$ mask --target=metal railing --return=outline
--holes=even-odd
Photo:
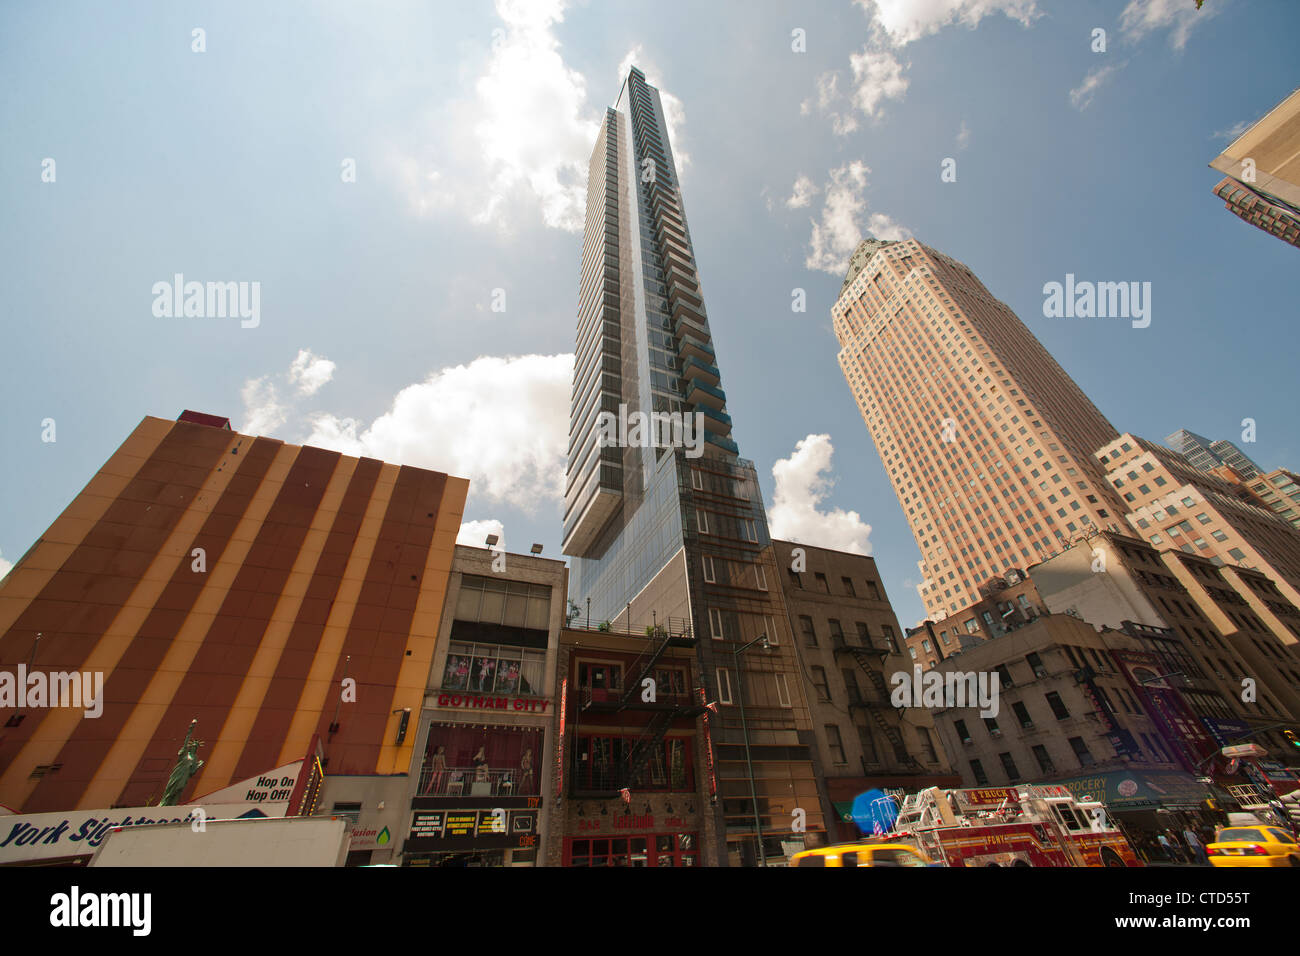
[[[417,796],[492,796],[537,795],[539,791],[538,770],[524,771],[517,769],[476,769],[472,767],[459,767],[434,770],[426,765],[421,771]]]

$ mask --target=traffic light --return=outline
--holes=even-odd
[[[1295,730],[1286,730],[1282,732],[1283,738],[1294,748],[1300,751],[1300,737]]]

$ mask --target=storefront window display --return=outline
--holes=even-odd
[[[524,696],[544,696],[543,681],[545,669],[545,652],[510,646],[453,642],[450,646],[444,669],[442,688],[446,690],[464,690],[469,692]]]
[[[538,795],[540,791],[539,771],[543,732],[540,728],[491,728],[462,724],[433,724],[429,730],[418,793],[422,796]]]

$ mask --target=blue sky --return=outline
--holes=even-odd
[[[1257,443],[1243,447],[1265,467],[1300,466],[1300,443],[1290,405],[1296,250],[1235,219],[1209,191],[1220,177],[1206,166],[1238,129],[1281,101],[1297,84],[1290,39],[1300,34],[1300,5],[1282,0],[1149,0],[872,0],[817,3],[499,3],[9,3],[0,8],[0,271],[3,281],[0,572],[29,547],[145,414],[172,418],[185,407],[229,416],[237,428],[471,477],[472,537],[500,522],[508,548],[558,554],[585,172],[599,117],[619,91],[620,69],[635,61],[666,96],[687,209],[737,442],[757,466],[776,532],[814,543],[871,550],[903,623],[919,620],[917,549],[838,366],[829,316],[847,257],[862,234],[911,235],[964,262],[1022,318],[1117,428],[1158,440],[1178,428],[1239,440],[1243,417],[1257,420]],[[1043,318],[1043,285],[1065,278],[1152,283],[1152,322]],[[154,283],[186,280],[260,283],[259,319],[155,317]],[[956,182],[940,181],[943,159],[956,159]],[[807,312],[791,312],[794,289],[806,290]],[[1106,52],[1092,52],[1096,28],[1106,30]],[[42,441],[43,420],[55,419],[55,442]],[[54,182],[41,181],[44,160],[54,159]]]

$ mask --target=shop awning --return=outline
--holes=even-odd
[[[1059,781],[1060,785],[1066,786],[1079,798],[1100,799],[1103,804],[1112,809],[1145,809],[1200,806],[1210,794],[1206,787],[1189,774],[1174,772],[1144,772],[1117,771]]]

